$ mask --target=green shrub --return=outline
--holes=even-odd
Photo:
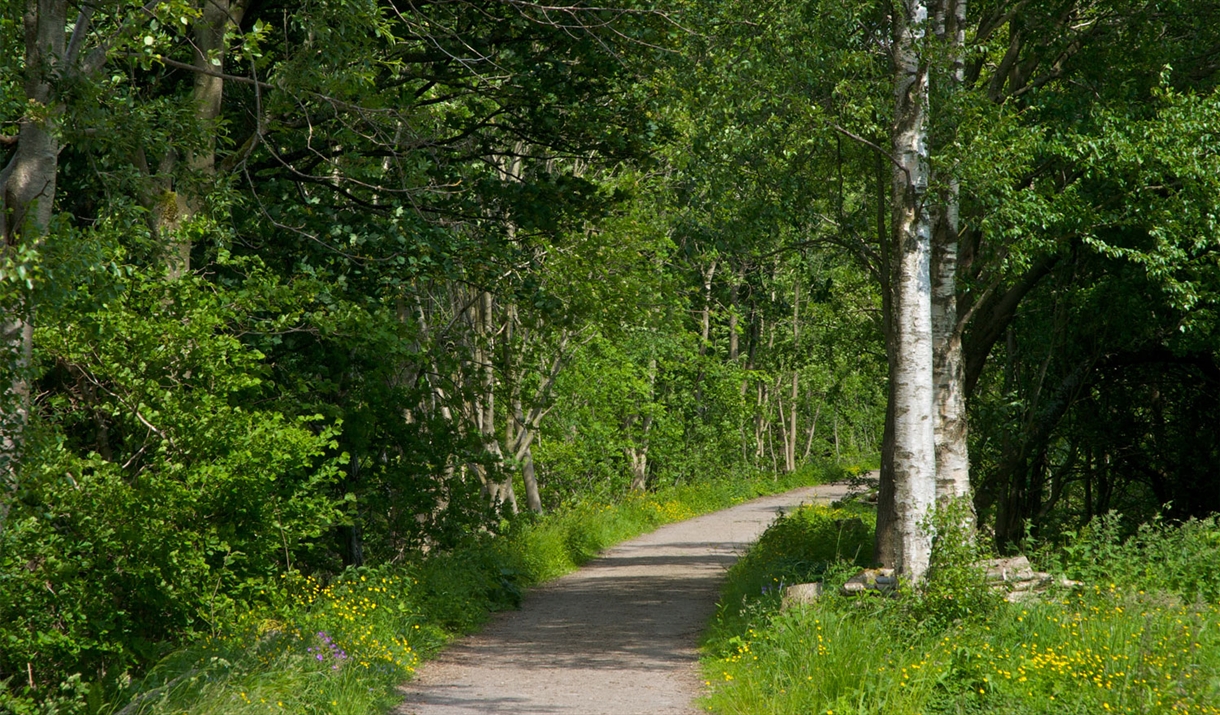
[[[1200,600],[1212,603],[1220,601],[1220,525],[1216,516],[1174,524],[1158,519],[1133,527],[1119,514],[1112,512],[1096,518],[1060,545],[1046,545],[1037,553],[1041,562],[1073,579],[1091,583],[1117,583],[1136,590],[1169,592],[1177,594],[1189,601]]]
[[[973,514],[969,502],[963,499],[940,504],[929,516],[924,526],[934,536],[929,566],[923,581],[906,602],[909,606],[914,620],[934,628],[944,627],[957,620],[985,617],[994,612],[1003,595],[990,588],[981,562],[987,555],[975,532]]]

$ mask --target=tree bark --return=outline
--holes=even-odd
[[[822,405],[821,401],[815,404],[813,400],[814,396],[811,389],[810,396],[810,404],[814,409],[803,455],[803,461],[809,461],[816,432],[817,423]]]
[[[223,106],[224,80],[220,75],[224,72],[227,49],[226,36],[229,30],[240,24],[246,3],[227,0],[201,0],[201,15],[193,25],[194,49],[193,65],[196,69],[192,94],[196,122],[202,136],[201,149],[190,154],[186,159],[190,170],[204,180],[211,180],[215,173],[218,120]],[[177,278],[190,271],[190,238],[178,229],[183,222],[202,211],[204,201],[198,186],[193,186],[184,191],[173,191],[164,186],[158,199],[160,215],[166,215],[172,208],[174,220],[163,233],[166,243],[167,268],[170,278]]]
[[[938,502],[965,499],[970,493],[966,406],[964,389],[965,381],[961,327],[958,320],[957,299],[958,247],[960,229],[959,210],[959,185],[956,177],[949,177],[943,184],[941,200],[935,210],[935,224],[932,240],[931,273],[935,387],[936,493]],[[954,91],[961,86],[964,76],[963,46],[964,42],[965,0],[938,0],[935,24],[939,42],[949,49],[948,91]]]
[[[797,404],[800,397],[798,391],[800,387],[800,373],[793,369],[792,374],[792,414],[787,416],[792,422],[792,428],[788,430],[788,442],[784,447],[783,460],[788,472],[797,471]]]
[[[927,211],[928,162],[927,135],[928,92],[928,66],[920,52],[928,16],[924,0],[904,0],[896,5],[894,46],[895,124],[893,139],[894,168],[893,181],[895,245],[897,249],[897,315],[894,323],[897,353],[892,379],[894,392],[894,450],[893,454],[894,500],[898,524],[898,570],[913,581],[921,579],[929,564],[931,539],[922,526],[935,500],[936,481],[933,358],[930,273],[931,225]]]
[[[734,364],[738,361],[739,349],[739,341],[738,330],[739,326],[738,307],[738,286],[741,274],[740,271],[731,278],[729,286],[729,334],[728,338],[729,346],[729,361]]]
[[[799,371],[794,364],[791,381],[790,426],[785,444],[785,467],[787,472],[792,474],[796,469],[796,455],[798,432]],[[794,284],[794,298],[792,320],[793,341],[794,351],[798,349],[800,334],[799,312],[800,302],[800,285],[799,281]]]
[[[898,564],[898,522],[894,497],[894,382],[891,378],[887,383],[885,420],[883,429],[873,561],[889,568],[896,568]],[[896,284],[893,237],[887,223],[888,203],[886,198],[892,184],[891,167],[887,167],[879,154],[875,166],[877,189],[876,228],[880,259],[879,275],[881,280],[882,324],[887,360],[887,375],[896,374],[897,350],[894,325],[897,312]]]

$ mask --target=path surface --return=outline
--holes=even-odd
[[[400,715],[547,715],[558,712],[585,715],[660,715],[698,713],[691,701],[698,695],[697,638],[712,616],[726,569],[778,514],[803,502],[839,499],[848,492],[846,483],[805,488],[755,500],[729,509],[671,525],[612,548],[580,570],[529,592],[520,610],[497,615],[483,632],[460,641],[420,670],[417,678],[403,687],[405,702],[396,712]]]

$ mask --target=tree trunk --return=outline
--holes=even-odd
[[[481,291],[476,303],[476,327],[477,337],[476,358],[481,390],[476,404],[478,426],[484,447],[491,456],[495,470],[480,469],[484,491],[493,506],[498,507],[507,506],[513,514],[518,510],[511,474],[504,474],[502,468],[503,456],[495,428],[495,395],[494,344],[493,297],[489,291]],[[498,480],[491,476],[491,471],[500,472]]]
[[[768,406],[768,399],[764,383],[760,379],[756,387],[756,404],[754,417],[755,437],[755,454],[756,462],[762,460],[765,456],[765,434],[769,429],[769,422],[765,413]]]
[[[945,182],[942,204],[937,206],[933,239],[931,272],[935,386],[936,491],[938,501],[965,499],[970,493],[964,365],[961,328],[958,324],[957,303],[958,238],[960,229],[959,212],[959,185],[955,176]],[[960,87],[964,79],[963,47],[966,0],[939,0],[936,13],[937,37],[949,48],[950,66],[947,80],[951,92]]]
[[[796,454],[798,434],[799,371],[794,365],[791,377],[790,425],[785,443],[785,464],[786,472],[791,473],[796,470]],[[798,280],[794,285],[794,296],[792,320],[793,345],[795,350],[799,349],[800,329],[799,317],[800,297],[800,284]]]
[[[894,383],[892,379],[887,381],[887,396],[885,420],[883,429],[873,561],[889,568],[896,568],[898,564],[898,522],[894,498]],[[896,373],[897,352],[894,323],[897,312],[895,291],[896,285],[893,237],[887,223],[889,186],[892,182],[891,169],[878,154],[875,165],[877,187],[876,228],[881,264],[880,269],[882,308],[882,327],[886,351],[888,376]]]
[[[649,435],[653,421],[653,416],[650,409],[642,418],[641,431],[641,438],[638,445],[628,445],[627,450],[627,455],[632,471],[631,491],[644,491],[647,485],[647,472],[649,444]],[[648,382],[649,388],[648,399],[650,406],[654,399],[657,370],[657,361],[655,357],[650,357],[648,371]]]
[[[895,69],[895,128],[893,138],[894,169],[893,180],[895,245],[897,250],[897,315],[894,323],[897,352],[892,379],[894,392],[894,447],[893,460],[894,500],[898,523],[898,570],[913,581],[921,579],[928,566],[931,544],[930,535],[921,527],[935,501],[936,481],[933,358],[930,273],[931,227],[926,208],[928,169],[927,141],[928,67],[919,50],[928,18],[924,0],[903,0],[895,9],[894,65]]]
[[[799,374],[795,369],[792,374],[791,386],[790,421],[790,428],[788,432],[788,438],[785,445],[785,457],[786,471],[790,473],[796,471],[796,453],[798,433]]]
[[[729,361],[734,364],[738,361],[739,349],[739,341],[738,330],[739,326],[738,305],[738,286],[741,274],[740,271],[731,278],[729,288],[729,334],[728,338],[729,344]]]
[[[20,121],[15,151],[9,163],[0,173],[0,236],[3,240],[1,260],[6,264],[20,263],[22,249],[33,248],[47,234],[54,208],[59,154],[58,123],[63,109],[58,104],[53,79],[64,74],[66,10],[66,0],[27,0],[24,18],[25,42],[25,93],[29,111]],[[5,306],[0,331],[0,346],[8,371],[0,406],[0,532],[4,529],[12,499],[18,488],[18,469],[24,450],[26,429],[29,421],[33,307],[26,291],[18,289],[14,302]]]
[[[713,260],[703,275],[703,305],[701,313],[701,334],[702,340],[699,349],[699,355],[705,354],[710,342],[710,331],[712,296],[712,285],[715,272],[717,268],[717,261]]]
[[[194,51],[193,64],[196,69],[192,96],[196,122],[202,137],[201,148],[189,155],[187,162],[192,172],[204,180],[211,180],[215,173],[218,122],[223,104],[224,79],[218,75],[224,72],[227,51],[226,34],[240,23],[246,3],[227,0],[202,0],[201,15],[194,23]],[[203,196],[199,186],[188,186],[186,191],[163,190],[159,198],[161,216],[173,208],[174,221],[163,233],[165,239],[168,273],[171,278],[177,278],[190,271],[190,238],[177,228],[186,220],[203,210]]]
[[[813,394],[811,389],[810,395],[811,405],[814,409],[806,443],[803,455],[803,461],[808,461],[810,457],[813,444],[815,437],[817,424],[822,403],[813,404]]]
[[[532,455],[532,441],[526,432],[530,429],[526,421],[522,406],[518,383],[514,383],[513,419],[509,420],[509,425],[506,431],[506,444],[510,445],[510,449],[517,446],[519,440],[523,445],[520,461],[524,486],[526,493],[526,504],[529,511],[538,514],[543,513],[538,483],[536,477],[534,461]],[[515,422],[522,434],[514,435],[512,426]]]

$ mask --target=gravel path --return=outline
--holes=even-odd
[[[612,548],[580,570],[529,592],[520,610],[499,614],[481,633],[459,641],[421,669],[417,678],[401,688],[406,701],[396,712],[400,715],[475,715],[572,713],[582,715],[662,715],[699,712],[692,703],[700,688],[697,667],[697,638],[712,616],[725,570],[749,544],[753,543],[777,514],[803,502],[838,499],[847,493],[847,484],[835,484],[804,488],[748,502],[729,509],[671,525]]]

